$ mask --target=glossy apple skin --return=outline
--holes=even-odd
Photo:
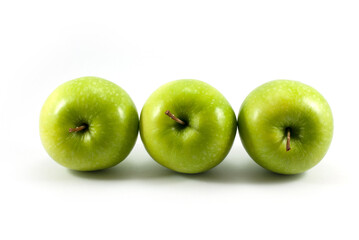
[[[58,163],[70,169],[82,171],[91,171],[104,169],[115,165],[125,159],[132,149],[135,143],[138,133],[139,120],[137,111],[133,102],[127,93],[117,85],[107,80],[96,77],[83,77],[65,83],[59,86],[48,98],[44,104],[40,116],[40,135],[43,146],[49,155]],[[68,128],[73,128],[85,124],[89,126],[84,130],[77,132],[70,133]]]
[[[250,93],[242,104],[238,118],[238,127],[242,143],[244,147],[253,160],[263,167],[271,171],[282,174],[296,174],[301,173],[315,166],[325,155],[330,145],[333,134],[333,118],[331,110],[327,102],[321,94],[313,88],[298,81],[282,80],[276,80],[261,85]],[[286,128],[290,128],[291,134],[291,150],[286,151]]]
[[[140,132],[142,140],[146,149],[153,159],[162,165],[177,172],[186,173],[198,173],[206,171],[216,166],[225,158],[232,146],[236,132],[236,116],[231,106],[222,94],[214,88],[208,84],[198,80],[185,79],[170,82],[162,86],[153,93],[146,102],[141,112],[140,123]],[[183,126],[173,120],[164,113],[168,110],[176,116],[188,124]]]

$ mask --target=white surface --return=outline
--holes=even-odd
[[[1,160],[2,171],[0,175],[0,239],[330,239],[358,239],[358,176],[359,158],[357,153],[358,117],[359,40],[358,29],[359,19],[357,1],[104,1],[1,1],[0,6],[0,62],[1,84],[0,88]],[[124,162],[109,170],[95,173],[79,173],[67,170],[50,159],[42,147],[38,134],[38,118],[41,107],[47,96],[61,83],[79,77],[88,75],[99,76],[115,82],[126,90],[136,103],[139,112],[149,95],[163,83],[182,78],[194,78],[208,82],[225,95],[237,113],[242,102],[249,92],[266,81],[281,78],[299,80],[316,88],[325,96],[332,108],[335,120],[335,132],[331,148],[321,163],[305,174],[287,177],[271,174],[255,164],[244,151],[237,134],[232,150],[222,164],[205,174],[191,176],[174,173],[160,166],[149,157],[139,139],[131,154]]]

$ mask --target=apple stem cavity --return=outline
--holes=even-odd
[[[167,115],[172,119],[178,123],[182,125],[186,125],[186,123],[172,114],[168,109],[165,113]]]
[[[86,127],[87,126],[83,125],[75,128],[69,128],[69,131],[70,133],[77,132],[84,130]]]
[[[287,153],[290,149],[291,151],[290,142],[290,128],[287,128],[287,136],[286,149]]]

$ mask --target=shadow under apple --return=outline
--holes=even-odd
[[[69,170],[69,173],[77,177],[94,180],[115,181],[140,180],[138,181],[147,180],[149,181],[154,180],[164,180],[167,182],[177,182],[184,178],[191,181],[196,181],[211,182],[221,184],[282,184],[295,181],[305,176],[305,174],[289,175],[282,175],[271,172],[259,166],[250,159],[228,159],[226,160],[216,167],[206,172],[197,174],[184,174],[175,172],[164,167],[149,158],[139,161],[130,158],[114,167],[108,169],[90,172],[84,172]]]
[[[221,164],[205,173],[193,175],[188,175],[184,177],[191,178],[195,180],[207,182],[213,182],[221,184],[283,184],[298,180],[304,177],[305,173],[294,175],[283,175],[274,173],[263,168],[258,165],[248,158],[249,159],[228,159],[221,163]]]
[[[84,172],[72,170],[68,170],[70,174],[71,174],[77,177],[89,179],[94,180],[118,181],[131,180],[151,180],[171,177],[172,171],[161,166],[160,166],[151,159],[146,159],[146,161],[137,162],[130,158],[125,160],[120,164],[110,168],[102,170],[88,172]]]

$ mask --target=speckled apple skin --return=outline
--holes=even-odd
[[[70,169],[82,171],[93,171],[108,168],[113,166],[125,159],[132,149],[135,143],[138,133],[139,122],[137,110],[133,102],[129,96],[121,87],[107,80],[96,77],[83,77],[65,83],[59,86],[48,98],[44,104],[40,116],[40,135],[43,146],[49,155],[58,163]],[[74,128],[85,123],[89,127],[83,131],[70,133],[68,128]]]
[[[236,116],[231,106],[222,94],[214,88],[208,84],[198,80],[185,79],[170,82],[162,86],[153,93],[146,102],[141,112],[140,123],[140,132],[142,140],[146,149],[153,159],[162,165],[177,172],[194,174],[206,171],[216,166],[223,160],[230,150],[234,140],[236,132]],[[176,116],[188,124],[184,127],[164,114],[168,110]]]
[[[246,98],[241,107],[238,118],[238,127],[242,143],[251,158],[261,166],[271,171],[282,174],[296,174],[301,173],[313,167],[321,161],[325,155],[330,145],[333,134],[333,118],[331,110],[327,102],[321,94],[313,88],[298,81],[284,80],[276,80],[264,84],[252,91]],[[286,152],[286,128],[291,128],[291,150]]]

